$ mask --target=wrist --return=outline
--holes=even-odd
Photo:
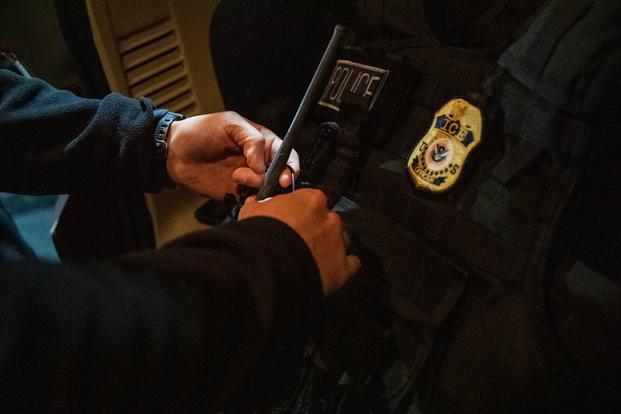
[[[154,176],[156,181],[167,188],[175,188],[175,183],[171,178],[168,172],[167,165],[168,152],[170,140],[170,137],[174,128],[173,126],[174,122],[184,118],[183,115],[168,111],[162,110],[155,110],[165,112],[160,118],[157,123],[154,134],[155,153],[154,166]]]

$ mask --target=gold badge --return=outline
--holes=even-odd
[[[481,141],[481,135],[483,124],[481,112],[478,108],[463,99],[454,99],[445,104],[435,115],[432,125],[424,137],[416,146],[410,156],[408,163],[408,171],[416,187],[428,191],[438,193],[448,190],[455,184],[459,177],[468,156]]]

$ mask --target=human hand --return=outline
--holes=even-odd
[[[361,263],[357,256],[346,254],[348,239],[343,231],[340,216],[328,209],[326,197],[320,190],[308,189],[303,189],[290,193],[276,196],[259,202],[253,196],[247,199],[239,214],[239,220],[257,216],[265,216],[277,219],[290,226],[306,243],[311,251],[319,269],[324,295],[327,296],[339,289],[360,269]]]
[[[167,170],[171,179],[195,192],[216,199],[223,199],[226,193],[238,193],[238,184],[256,188],[261,186],[266,170],[266,166],[276,154],[282,142],[273,132],[263,126],[248,120],[233,112],[223,112],[197,116],[173,122],[170,127],[168,146]],[[299,175],[299,159],[297,153],[293,151],[287,164]],[[290,170],[285,170],[279,180],[281,186],[288,187],[292,180]]]

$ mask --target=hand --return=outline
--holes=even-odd
[[[240,211],[239,220],[255,216],[265,216],[277,219],[290,226],[305,241],[312,253],[320,272],[324,295],[327,296],[339,289],[361,268],[360,260],[355,256],[346,254],[348,240],[343,231],[340,216],[327,208],[327,201],[324,193],[319,190],[307,189],[302,189],[297,191],[258,202],[254,197],[249,197]]]
[[[261,185],[266,171],[266,166],[276,154],[282,142],[273,132],[263,126],[247,120],[234,112],[223,112],[193,117],[171,123],[168,142],[167,170],[172,180],[198,193],[217,199],[223,199],[226,193],[237,193],[238,184],[256,188]],[[287,163],[298,175],[299,171],[299,159],[297,153],[293,151]],[[281,186],[288,187],[291,183],[291,171],[285,170],[279,180]]]

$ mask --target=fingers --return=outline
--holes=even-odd
[[[273,132],[264,126],[255,122],[246,119],[246,121],[259,131],[264,136],[266,140],[265,153],[264,157],[266,163],[270,163],[271,161],[276,155],[282,144],[282,140]],[[300,167],[299,154],[294,150],[292,150],[287,162],[287,165],[294,171],[296,178],[300,173]],[[279,179],[280,185],[284,188],[289,187],[292,183],[290,170],[284,170]]]
[[[259,188],[263,183],[266,174],[258,174],[253,171],[249,168],[244,167],[240,167],[233,172],[232,178],[235,183],[241,185],[247,186],[253,188]],[[291,173],[288,169],[283,172],[279,178],[279,183],[281,187],[285,188],[289,187],[292,183]]]
[[[258,174],[251,169],[246,167],[240,167],[233,171],[232,179],[236,184],[241,185],[253,188],[258,188],[262,185],[265,174]]]
[[[345,273],[346,277],[345,281],[349,280],[352,277],[360,270],[361,266],[361,262],[359,258],[354,255],[350,254],[346,255],[345,266]],[[344,242],[345,252],[348,252],[350,247],[351,239],[347,230],[343,228],[343,236]]]
[[[346,229],[343,229],[342,234],[343,232],[343,237],[345,249],[347,251],[349,250],[350,242],[350,238],[348,233]]]
[[[292,183],[291,173],[290,170],[286,169],[281,174],[279,178],[279,183],[282,188],[286,188],[290,186]]]
[[[240,220],[256,216],[264,216],[278,219],[291,227],[306,243],[317,265],[322,284],[324,295],[329,295],[342,287],[352,277],[358,272],[361,266],[359,258],[353,255],[347,255],[348,238],[344,233],[341,219],[338,213],[329,210],[325,194],[319,190],[309,189],[302,189],[288,194],[276,196],[264,203],[259,202],[253,197],[248,198],[239,215]]]
[[[294,180],[293,175],[295,174],[296,177],[299,176],[299,169],[297,173],[296,173],[293,168],[289,165],[287,165],[287,168],[282,172],[280,177],[279,178],[279,183],[281,187],[286,188],[290,186],[294,183]],[[297,188],[293,188],[294,191]]]
[[[287,161],[287,165],[294,171],[296,177],[298,177],[300,173],[300,165],[299,156],[296,150],[292,150]],[[276,155],[279,149],[282,144],[282,140],[278,139],[272,143],[272,152],[268,158],[268,162],[272,160],[272,157]]]
[[[263,183],[265,177],[265,173],[258,174],[251,169],[244,167],[240,167],[233,172],[232,180],[239,185],[243,185],[254,188],[259,188]],[[279,183],[282,188],[288,188],[293,183],[291,170],[287,168],[281,174],[279,178]],[[299,168],[298,173],[299,175]]]
[[[345,271],[346,275],[346,280],[348,280],[352,277],[357,273],[358,273],[361,267],[361,262],[359,258],[357,256],[353,255],[347,255],[346,258],[346,267]]]
[[[258,131],[261,133],[264,138],[265,142],[264,148],[263,157],[265,164],[269,164],[273,157],[277,152],[278,146],[274,152],[273,142],[281,142],[281,139],[272,131],[266,127],[260,124],[246,118],[243,119],[251,125]]]
[[[265,152],[266,150],[266,139],[264,135],[247,120],[235,113],[227,113],[231,119],[223,125],[226,132],[237,145],[241,147],[249,168],[259,174],[265,172],[266,168]]]

